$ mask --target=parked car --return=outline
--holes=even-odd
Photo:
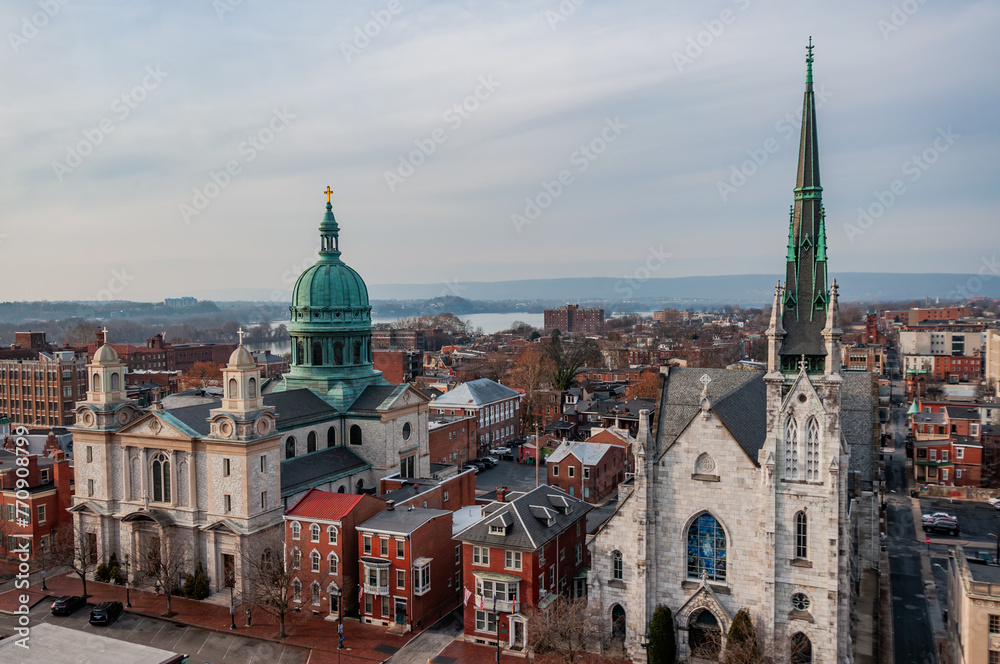
[[[1000,510],[1000,498],[990,498],[988,502],[991,505],[996,509]]]
[[[496,461],[488,456],[477,459],[477,461],[483,464],[487,468],[491,468],[496,465]]]
[[[81,596],[62,596],[55,600],[51,606],[51,613],[55,615],[70,615],[80,608],[84,607],[87,601]]]
[[[966,559],[970,562],[991,565],[995,564],[992,553],[984,551],[977,551],[974,556],[970,556]]]
[[[120,616],[123,611],[123,606],[122,602],[112,601],[110,602],[103,602],[96,605],[91,611],[89,620],[90,624],[97,625],[107,625],[113,622]]]
[[[488,456],[490,457],[485,457],[490,460],[494,466],[498,465],[500,460],[497,456]]]
[[[507,447],[498,447],[493,450],[494,455],[499,457],[508,456],[512,454],[511,448]]]
[[[927,532],[934,532],[947,534],[953,536],[958,536],[960,529],[957,519],[953,518],[936,518],[929,521],[925,520],[923,524],[923,529]]]
[[[472,462],[466,462],[462,468],[474,470],[474,474],[478,474],[480,471],[480,467]]]
[[[922,517],[925,523],[939,519],[945,520],[949,520],[957,522],[957,517],[943,512],[938,512],[930,514],[923,514]]]

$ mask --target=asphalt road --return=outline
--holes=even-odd
[[[29,615],[30,625],[45,622],[69,628],[98,634],[132,643],[142,644],[181,654],[191,655],[191,662],[210,662],[214,664],[303,664],[308,661],[309,652],[305,649],[182,625],[125,612],[113,624],[106,626],[91,626],[88,621],[92,603],[78,610],[70,616],[53,616],[50,611],[51,601],[42,601],[31,610]],[[0,633],[7,635],[13,634],[17,616],[0,615]]]
[[[956,537],[936,533],[931,536],[935,541],[939,540],[951,543],[960,543],[964,545],[967,541],[986,542],[996,542],[995,534],[1000,533],[1000,512],[987,503],[962,500],[951,501],[947,498],[936,498],[920,497],[920,509],[922,514],[938,512],[944,512],[958,517],[960,528],[960,535]]]

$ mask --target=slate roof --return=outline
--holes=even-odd
[[[445,510],[422,508],[405,509],[401,508],[395,508],[381,512],[357,527],[360,530],[369,530],[394,534],[409,534],[415,531],[432,519],[446,514],[450,523],[452,512]]]
[[[846,372],[843,376],[844,380],[841,390],[841,432],[849,447],[850,461],[849,472],[860,472],[860,477],[863,482],[873,481],[875,458],[875,409],[877,401],[873,396],[873,386],[876,377],[870,372]]]
[[[285,497],[316,486],[323,483],[370,468],[369,464],[345,446],[335,446],[305,455],[281,461],[281,495]]]
[[[616,447],[609,444],[601,443],[579,442],[580,443],[562,444],[554,452],[545,459],[547,463],[557,463],[571,455],[576,457],[584,466],[593,466],[599,463],[606,453],[614,447]]]
[[[711,379],[708,390],[712,410],[755,465],[758,464],[757,453],[764,443],[766,432],[766,393],[762,371],[714,369],[671,368],[665,378],[657,421],[656,442],[658,453],[663,453],[674,441],[700,411],[700,402],[703,385],[700,381],[701,376],[707,374]]]
[[[927,424],[944,425],[946,422],[945,413],[918,413],[913,415],[913,422],[917,424]]]
[[[350,406],[349,411],[355,413],[361,413],[376,414],[381,406],[388,400],[394,399],[407,389],[408,385],[404,383],[399,385],[370,385],[366,387]]]
[[[284,431],[334,419],[341,413],[310,390],[305,388],[263,395],[264,405],[275,407],[276,423],[279,431]],[[221,399],[215,398],[197,404],[165,409],[163,415],[175,418],[199,435],[208,436],[210,432],[210,426],[207,420],[212,409],[221,407]]]
[[[508,502],[503,503],[493,502],[485,508],[486,517],[457,534],[454,538],[463,541],[485,543],[490,545],[529,550],[536,550],[570,527],[580,518],[592,510],[593,506],[554,487],[543,485],[523,494],[508,494]],[[489,534],[489,523],[497,519],[511,522],[505,535]],[[535,513],[552,514],[555,520],[552,526],[547,526]],[[557,507],[565,502],[573,507],[566,515]]]
[[[623,419],[638,419],[639,411],[644,409],[653,410],[656,406],[656,399],[635,398],[624,402],[609,400],[597,400],[586,402],[581,402],[577,409],[578,413],[595,413],[602,416],[612,417],[617,416]],[[609,413],[609,411],[628,411],[620,413]],[[699,393],[701,388],[699,383]]]
[[[519,392],[487,378],[482,378],[463,383],[435,399],[431,404],[438,405],[484,405],[511,398],[520,396]]]

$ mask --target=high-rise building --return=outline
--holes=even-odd
[[[603,309],[594,308],[588,309],[582,309],[576,304],[567,304],[566,306],[554,309],[545,309],[544,314],[544,329],[550,331],[558,329],[562,334],[597,334],[603,330],[604,318],[605,313]]]

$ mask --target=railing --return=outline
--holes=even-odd
[[[477,595],[475,598],[476,602],[476,608],[485,611],[494,611],[494,605],[492,596]],[[511,613],[513,612],[513,606],[515,602],[510,600],[498,600],[496,602],[496,612]]]
[[[363,585],[365,594],[370,594],[374,595],[387,596],[390,594],[388,585],[375,585],[364,583]]]

